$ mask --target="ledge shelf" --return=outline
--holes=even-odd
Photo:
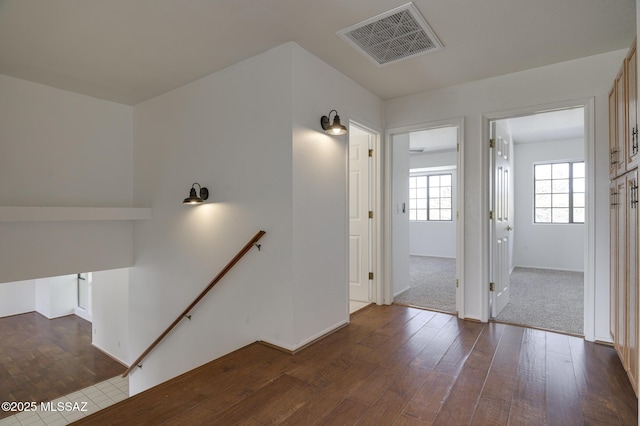
[[[0,206],[0,222],[39,222],[62,221],[102,221],[125,220],[146,220],[151,218],[151,208],[107,207],[18,207]]]

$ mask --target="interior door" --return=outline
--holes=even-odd
[[[353,127],[349,134],[349,264],[350,300],[366,302],[371,301],[371,283],[369,276],[371,260],[370,231],[371,222],[369,218],[370,204],[370,163],[369,150],[371,146],[371,135]]]
[[[491,185],[491,211],[490,215],[491,225],[491,269],[491,307],[492,317],[496,318],[509,301],[509,279],[511,260],[511,252],[510,248],[512,225],[512,220],[509,207],[512,196],[510,163],[512,146],[509,133],[496,122],[492,122],[491,128],[492,140],[491,156],[492,160]]]

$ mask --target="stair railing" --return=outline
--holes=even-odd
[[[192,317],[188,314],[205,296],[235,265],[254,245],[260,250],[260,245],[256,243],[258,242],[266,232],[261,230],[239,251],[236,255],[216,276],[200,294],[173,322],[136,360],[123,374],[122,377],[127,377],[133,369],[137,366],[141,368],[141,362],[178,324],[185,317],[189,319]]]

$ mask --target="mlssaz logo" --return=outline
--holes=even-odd
[[[60,412],[70,412],[74,411],[87,412],[87,402],[65,402],[61,401],[59,402],[41,402],[41,411]]]

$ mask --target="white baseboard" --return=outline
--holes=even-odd
[[[407,286],[407,287],[393,294],[393,296],[394,298],[406,291],[410,290],[410,286]]]
[[[108,351],[96,345],[92,342],[92,346],[98,350],[102,352],[112,358],[116,360],[122,364],[127,367],[131,366],[130,365],[129,363],[116,356]]]
[[[74,308],[74,314],[79,317],[84,319],[90,322],[92,322],[92,315],[85,310],[85,309],[79,307],[75,307],[77,308]]]
[[[525,268],[533,269],[550,270],[564,272],[577,272],[584,273],[584,270],[579,270],[563,268],[546,267],[542,266],[534,266],[518,265],[514,265],[514,268],[518,267]]]
[[[454,256],[443,256],[428,254],[420,254],[410,253],[410,256],[425,257],[431,257],[443,259],[456,259],[456,257]]]
[[[613,340],[611,336],[609,335],[607,336],[595,336],[595,337],[593,341],[606,343],[611,344],[613,344]],[[587,340],[586,338],[585,336],[585,340]]]
[[[287,351],[294,352],[303,347],[319,339],[344,326],[348,324],[347,320],[338,323],[316,334],[293,345],[282,342],[272,339],[260,339],[260,341],[265,343],[269,345],[275,346],[283,349]]]

